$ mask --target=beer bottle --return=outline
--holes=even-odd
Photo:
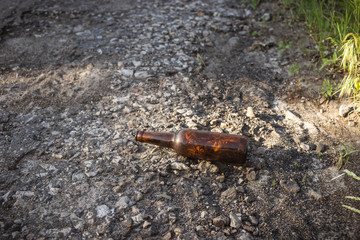
[[[139,131],[136,134],[135,140],[141,142],[157,145],[162,147],[171,148],[175,150],[177,154],[187,157],[197,159],[201,159],[213,161],[219,161],[244,164],[246,159],[247,149],[247,138],[243,136],[195,130],[188,129],[184,129],[175,134],[176,133],[159,133]]]

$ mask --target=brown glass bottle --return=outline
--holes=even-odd
[[[234,135],[187,129],[179,131],[177,134],[171,133],[158,133],[138,131],[135,138],[136,141],[148,143],[168,148],[172,148],[180,155],[192,158],[215,161],[219,161],[244,164],[245,163],[247,151],[247,137]]]

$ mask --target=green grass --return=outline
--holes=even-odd
[[[348,170],[344,170],[344,172],[348,175],[352,177],[356,180],[360,181],[360,177],[358,176],[354,173]],[[355,212],[359,214],[360,214],[360,210],[350,206],[346,205],[342,205],[343,207]],[[344,197],[347,199],[355,200],[356,201],[360,201],[360,197],[348,196]]]
[[[330,82],[328,79],[324,79],[323,84],[320,89],[320,95],[323,96],[326,101],[328,101],[332,99],[335,95],[337,91],[337,85],[336,83],[332,84]]]
[[[335,66],[335,68],[341,69],[344,73],[344,78],[337,88],[340,96],[350,96],[354,101],[359,103],[360,97],[360,70],[359,66],[360,52],[360,0],[278,0],[284,9],[294,9],[298,15],[298,19],[305,22],[308,27],[310,36],[317,42],[320,59],[323,63],[321,69],[329,65]],[[279,43],[279,49],[282,49]]]
[[[340,169],[345,165],[348,163],[351,153],[352,154],[359,151],[357,150],[353,150],[352,147],[354,146],[347,147],[344,143],[340,142],[341,146],[342,144],[343,149],[336,147],[335,148],[339,153],[339,159],[337,163],[337,167]]]

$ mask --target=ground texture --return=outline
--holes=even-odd
[[[335,166],[340,154],[334,149],[340,142],[360,150],[359,123],[355,113],[338,115],[339,106],[346,100],[326,102],[317,99],[322,74],[313,69],[318,61],[315,44],[301,26],[297,26],[275,2],[263,2],[256,8],[235,0],[164,1],[106,0],[73,1],[37,0],[17,1],[3,0],[0,4],[0,239],[298,239],[358,239],[360,235],[360,215],[342,207],[342,203],[359,208],[359,203],[344,196],[360,196],[360,183],[346,175],[330,180],[343,173]],[[186,159],[176,155],[173,151],[133,141],[136,131],[176,132],[184,128],[189,128],[244,135],[249,138],[249,152],[245,166]],[[354,152],[344,168],[360,174],[359,154]],[[327,75],[332,80],[342,76]]]

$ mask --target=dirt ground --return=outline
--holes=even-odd
[[[0,4],[0,211],[0,239],[360,239],[360,215],[344,208],[343,203],[360,209],[360,203],[344,196],[360,196],[360,182],[346,175],[340,176],[345,168],[360,175],[359,152],[351,154],[348,162],[340,171],[337,166],[341,144],[360,150],[359,117],[353,112],[339,116],[340,105],[350,106],[350,100],[337,99],[327,102],[318,97],[324,76],[332,81],[341,81],[341,73],[318,70],[319,57],[314,43],[303,26],[295,21],[274,1],[264,1],[254,9],[249,4],[234,0],[160,1],[101,0],[77,1],[34,0],[20,1],[2,0]],[[134,138],[136,131],[176,132],[184,128],[206,130],[247,136],[249,141],[248,161],[244,166],[187,159],[177,155],[171,150],[136,142]]]

